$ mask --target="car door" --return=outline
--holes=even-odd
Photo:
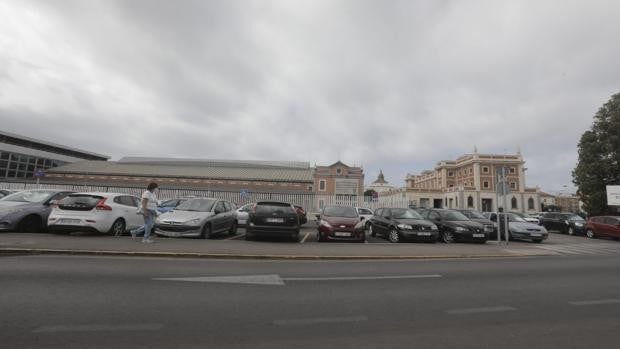
[[[142,226],[144,223],[144,216],[138,212],[138,208],[141,204],[140,198],[133,196],[127,196],[126,200],[127,204],[130,208],[126,221],[128,222],[128,228],[132,229],[136,227]]]
[[[439,212],[431,210],[428,214],[428,219],[436,225],[440,231],[443,231],[444,230],[444,226],[440,215]]]
[[[235,209],[236,209],[235,205],[230,202],[226,201],[224,201],[224,206],[226,211],[225,214],[226,221],[225,228],[227,230],[231,228],[235,223],[236,225],[236,220]]]
[[[384,235],[388,233],[389,231],[390,222],[392,214],[390,209],[384,208],[382,212],[381,217],[379,221],[379,229],[378,233]]]
[[[608,229],[609,236],[616,238],[620,238],[620,220],[616,217],[606,217],[610,220],[609,223]]]
[[[226,211],[225,206],[223,201],[218,201],[214,206],[212,211],[214,214],[211,219],[212,225],[214,232],[220,232],[227,229],[226,223],[227,225]]]

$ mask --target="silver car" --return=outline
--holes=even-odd
[[[227,233],[231,235],[235,235],[237,230],[237,220],[235,206],[229,201],[213,198],[193,198],[184,202],[179,205],[172,211],[161,214],[156,220],[155,225],[155,234],[170,237],[192,237],[211,238],[220,233]]]
[[[509,239],[530,240],[533,242],[539,243],[548,238],[548,231],[542,226],[529,222],[528,222],[519,216],[512,213],[506,213],[508,214],[501,213],[499,216],[499,224],[502,228],[501,230],[503,233],[504,219],[504,215],[507,215],[508,220],[509,234]],[[489,214],[489,219],[497,224],[498,214],[494,212]]]
[[[39,232],[45,229],[47,225],[47,221],[53,205],[73,192],[70,191],[46,189],[40,189],[38,190],[25,190],[6,196],[0,200],[0,231],[17,231],[31,233]]]
[[[252,208],[254,205],[254,203],[249,203],[242,206],[236,210],[237,220],[238,225],[241,226],[246,226],[249,217],[249,213]]]

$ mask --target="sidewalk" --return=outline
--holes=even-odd
[[[107,255],[202,258],[257,259],[419,259],[446,258],[495,258],[546,255],[544,250],[513,244],[506,246],[491,242],[483,245],[462,243],[447,244],[439,243],[434,244],[420,243],[383,244],[369,243],[300,243],[280,241],[246,241],[241,237],[231,240],[210,240],[179,238],[155,238],[155,243],[145,244],[126,236],[120,237],[80,234],[74,235],[34,234],[18,233],[1,233],[0,238],[0,254],[60,254]]]

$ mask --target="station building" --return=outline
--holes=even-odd
[[[426,170],[419,174],[408,174],[405,180],[406,184],[405,190],[411,206],[422,207],[469,209],[484,211],[495,211],[500,207],[504,207],[503,197],[497,195],[498,186],[496,174],[500,168],[506,168],[510,192],[506,197],[506,211],[514,211],[528,213],[533,213],[541,211],[540,198],[540,189],[526,187],[525,176],[526,167],[521,153],[507,155],[491,154],[479,154],[476,149],[474,153],[462,155],[455,160],[447,160],[439,161],[433,170]]]
[[[67,164],[85,160],[94,161],[105,161],[109,159],[108,156],[99,154],[42,140],[36,139],[15,134],[4,131],[0,131],[0,180],[5,181],[10,181],[32,179],[37,172],[41,173],[45,173],[50,169]]]

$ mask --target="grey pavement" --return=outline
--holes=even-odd
[[[286,259],[391,259],[516,257],[548,255],[579,254],[620,254],[620,243],[608,240],[591,240],[586,238],[551,234],[549,239],[541,244],[525,242],[510,242],[508,246],[492,241],[483,244],[455,243],[451,244],[437,243],[408,243],[392,244],[382,239],[368,237],[367,243],[316,243],[316,230],[312,226],[303,228],[299,242],[270,240],[245,241],[243,228],[234,236],[208,240],[188,238],[167,238],[157,237],[154,244],[145,244],[128,236],[116,237],[96,234],[76,233],[69,235],[12,233],[0,233],[0,254],[86,254],[219,258]]]

